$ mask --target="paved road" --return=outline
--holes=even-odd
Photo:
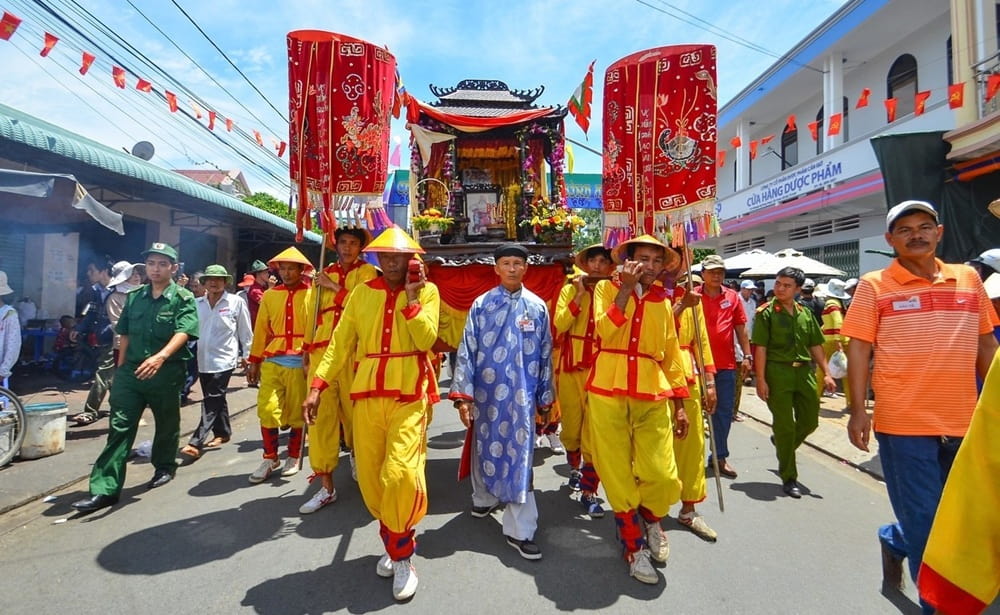
[[[543,448],[536,453],[536,486],[541,518],[537,539],[545,555],[539,563],[523,560],[502,541],[498,517],[478,520],[469,517],[468,483],[454,482],[463,431],[449,404],[438,404],[430,431],[428,473],[430,512],[418,529],[420,590],[405,608],[418,613],[541,613],[578,610],[629,613],[914,613],[913,588],[893,602],[880,594],[880,564],[875,528],[891,517],[883,486],[870,476],[809,449],[801,454],[800,473],[807,495],[799,501],[782,496],[766,428],[751,420],[734,426],[731,447],[739,479],[724,481],[725,513],[720,515],[714,490],[700,509],[721,537],[717,544],[706,544],[670,520],[664,520],[673,548],[660,585],[647,587],[629,578],[619,555],[612,517],[590,521],[568,494],[565,459]],[[394,606],[389,582],[373,574],[382,543],[344,463],[335,474],[341,499],[312,516],[299,516],[297,508],[318,485],[308,485],[305,474],[251,486],[246,477],[259,462],[259,433],[254,412],[245,412],[235,421],[236,436],[231,443],[181,470],[172,484],[151,492],[143,487],[153,472],[147,462],[130,464],[128,486],[118,507],[87,516],[74,515],[68,504],[85,494],[85,482],[56,493],[54,502],[37,501],[0,516],[0,577],[6,590],[0,610],[7,613],[169,613],[184,612],[284,614],[375,611]]]

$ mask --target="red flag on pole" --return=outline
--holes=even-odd
[[[730,145],[735,149],[739,149],[742,145],[742,141],[740,137],[739,136],[734,136],[730,141]]]
[[[923,91],[916,93],[915,98],[915,115],[922,115],[925,111],[926,100],[930,97],[931,93],[930,91]]]
[[[987,87],[985,100],[988,102],[995,96],[1000,88],[1000,74],[994,73],[989,75],[987,82]]]
[[[177,112],[178,108],[177,99],[175,94],[169,91],[165,91],[165,97],[168,103],[169,108],[171,113]]]
[[[589,129],[591,112],[591,107],[593,96],[593,74],[595,61],[591,62],[587,72],[582,82],[576,89],[567,104],[568,111],[574,118],[576,122],[584,132],[586,136]]]
[[[215,111],[210,110],[208,113],[209,114],[208,129],[210,130],[214,130],[214,126],[217,115]]]
[[[807,124],[811,137],[813,141],[818,141],[818,126],[819,122],[815,121]]]
[[[856,109],[867,107],[869,103],[869,98],[871,94],[871,90],[867,87],[862,89],[856,105]]]
[[[721,168],[725,165],[726,151],[727,150],[721,149],[717,151],[717,167]]]
[[[793,114],[789,115],[786,121],[786,127],[784,132],[794,132],[797,130],[796,123],[796,116]]]
[[[47,57],[51,51],[58,42],[59,38],[45,31],[44,36],[44,45],[39,54],[43,57]]]
[[[9,40],[19,26],[22,20],[16,16],[4,10],[2,18],[0,18],[0,39],[5,40]]]
[[[761,145],[765,145],[767,144],[774,139],[775,135],[773,134],[761,138],[760,143]]]
[[[896,118],[897,100],[896,98],[890,98],[883,101],[887,114],[887,122],[890,123],[894,122]]]
[[[842,113],[834,113],[836,114],[831,114],[830,119],[827,135],[832,136],[838,135],[840,133],[842,124]]]
[[[752,140],[749,142],[750,158],[751,160],[755,159],[757,155],[758,145],[758,140]]]
[[[233,129],[233,124],[234,126],[233,120],[227,118],[225,121],[227,132],[231,132]]]
[[[112,71],[113,79],[116,86],[122,89],[126,89],[126,75],[124,69],[117,66],[113,66]]]
[[[952,110],[964,106],[964,96],[965,82],[949,85],[948,94],[949,106]]]
[[[136,89],[143,92],[148,93],[152,91],[152,84],[148,81],[142,78],[138,78],[137,84],[136,85]]]
[[[81,66],[79,70],[81,75],[85,75],[96,58],[94,55],[84,51],[82,54],[82,59]]]

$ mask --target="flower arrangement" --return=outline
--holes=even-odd
[[[571,243],[572,233],[587,224],[580,216],[574,215],[569,208],[559,205],[553,205],[547,198],[537,197],[529,206],[529,217],[521,222],[521,226],[531,228],[538,243]]]
[[[442,212],[435,208],[431,207],[424,210],[422,214],[411,217],[411,222],[414,229],[424,231],[446,230],[454,224],[454,218],[444,216]]]

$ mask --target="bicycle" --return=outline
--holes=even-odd
[[[19,452],[25,436],[26,417],[23,404],[15,394],[6,388],[0,386],[0,467],[6,466]]]

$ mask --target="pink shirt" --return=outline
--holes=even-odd
[[[702,294],[702,304],[716,370],[736,369],[736,363],[734,337],[735,326],[745,324],[747,319],[742,302],[737,292],[725,287],[717,297],[711,297],[706,294],[703,286],[699,286],[695,290]]]

